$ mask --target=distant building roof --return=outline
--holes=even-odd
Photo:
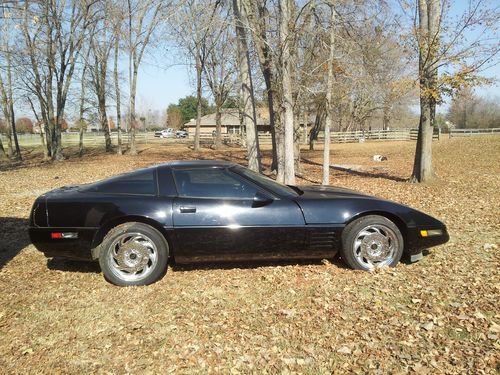
[[[223,109],[221,119],[222,126],[240,126],[240,121],[239,110],[235,109]],[[207,115],[201,117],[201,126],[208,126],[212,127],[216,125],[215,113]],[[270,126],[269,119],[260,114],[264,111],[256,110],[257,114],[257,126]],[[196,127],[196,119],[192,119],[183,126],[190,127]]]
[[[230,161],[222,160],[178,160],[176,161],[172,161],[160,164],[160,166],[175,167],[209,167],[207,168],[214,167],[228,167],[233,166],[238,164]]]

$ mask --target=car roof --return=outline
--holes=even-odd
[[[162,167],[178,168],[187,167],[229,167],[237,165],[236,163],[224,160],[182,160],[180,161],[172,161],[160,164],[159,166]]]

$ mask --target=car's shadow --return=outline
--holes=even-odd
[[[24,218],[8,217],[0,217],[0,270],[8,263],[19,254],[20,251],[30,244],[30,241],[28,233],[28,220]]]
[[[252,269],[264,267],[314,265],[321,265],[325,264],[325,260],[279,260],[267,261],[263,260],[259,261],[243,262],[209,262],[185,264],[178,264],[170,260],[169,265],[174,272],[179,271],[212,270],[248,269]],[[52,258],[47,260],[47,267],[52,270],[76,273],[99,273],[101,270],[98,262],[93,262],[77,261],[60,258]],[[347,268],[343,262],[338,258],[326,260],[338,268]]]
[[[318,266],[330,264],[339,269],[350,269],[338,256],[325,260],[313,259],[277,260],[268,261],[264,260],[244,262],[205,262],[185,264],[178,264],[174,261],[169,261],[169,265],[174,272],[179,271],[213,270],[252,269],[265,267],[306,266]],[[100,273],[101,271],[98,261],[80,261],[61,258],[52,258],[47,260],[47,265],[48,269],[76,273]],[[410,261],[410,257],[404,254],[400,262],[406,265],[410,265],[414,263]],[[429,250],[423,250],[424,257],[429,254]]]
[[[241,269],[253,269],[265,267],[290,266],[324,265],[327,262],[339,268],[349,268],[337,257],[325,260],[315,259],[305,259],[283,260],[264,260],[241,262],[205,262],[185,264],[178,264],[174,262],[170,262],[170,265],[173,271],[183,271],[206,270],[218,270]]]
[[[417,263],[420,261],[424,260],[422,259],[420,260],[412,263],[410,255],[406,253],[404,253],[400,261],[400,263],[407,265],[409,265]],[[424,258],[430,254],[430,251],[427,249],[423,249],[422,251],[422,255]]]
[[[61,258],[51,258],[47,260],[47,265],[48,269],[53,270],[68,272],[77,273],[100,273],[101,271],[100,267],[98,262],[73,260]]]

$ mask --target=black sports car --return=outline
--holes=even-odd
[[[48,257],[63,257],[85,260],[98,260],[106,280],[118,285],[145,285],[155,282],[163,276],[170,258],[181,264],[190,262],[306,258],[332,258],[339,250],[341,256],[350,267],[363,270],[396,265],[404,252],[414,261],[421,257],[422,249],[445,243],[449,238],[445,225],[436,219],[406,206],[342,188],[319,186],[286,186],[236,164],[225,161],[177,161],[138,170],[90,184],[64,187],[46,193],[36,199],[31,212],[29,233],[32,243]]]

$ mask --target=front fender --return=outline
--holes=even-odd
[[[358,198],[344,198],[328,200],[322,199],[318,199],[298,200],[297,202],[301,208],[307,225],[320,224],[346,224],[357,217],[374,212],[386,212],[396,216],[408,226],[415,226],[415,220],[410,213],[415,210],[400,204],[368,197]]]

